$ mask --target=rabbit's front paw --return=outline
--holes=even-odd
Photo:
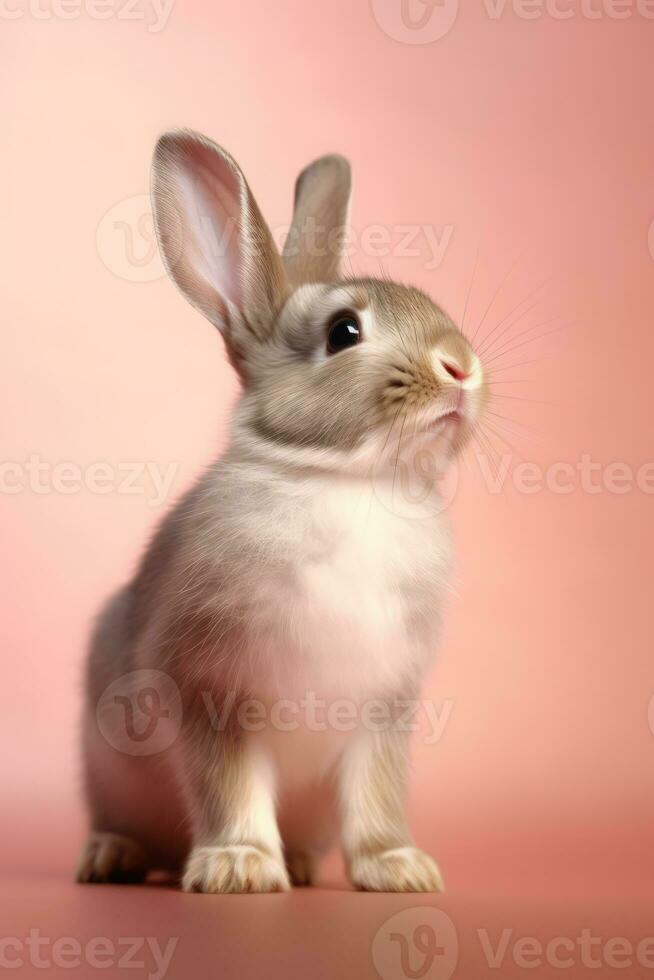
[[[370,891],[405,892],[437,892],[443,890],[443,881],[439,870],[434,860],[424,852],[411,845],[372,853],[361,854],[352,859],[349,871],[351,881],[357,888]]]
[[[187,863],[182,882],[184,891],[216,894],[233,893],[286,891],[291,887],[286,870],[278,860],[253,845],[234,845],[225,847],[215,846],[196,847],[191,853]]]
[[[81,883],[130,883],[143,881],[146,874],[146,859],[142,848],[136,841],[121,835],[105,832],[93,832],[85,844],[79,859],[76,874],[76,880]]]

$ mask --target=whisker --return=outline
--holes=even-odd
[[[504,343],[490,351],[494,356],[505,351],[507,345],[512,343],[534,330],[547,325],[562,318],[558,316],[554,316],[545,321],[541,321],[535,324],[532,324],[516,334],[506,339]]]
[[[499,421],[495,424],[508,426],[515,426],[519,429],[522,429],[524,433],[534,434],[532,429],[517,420],[508,417],[499,413],[497,413],[487,409],[485,415],[490,415]],[[515,435],[521,435],[522,433],[516,431]]]
[[[473,345],[478,333],[500,292],[520,262],[516,261],[511,267],[509,271],[500,283],[492,297],[470,341],[471,345]]]
[[[551,405],[552,402],[545,400],[533,399],[522,396],[509,395],[498,392],[492,392],[490,397],[493,399],[498,398],[512,400],[516,400],[533,404]]]
[[[522,300],[508,313],[503,318],[489,333],[484,340],[483,349],[488,350],[488,344],[495,333],[502,325],[506,323],[520,307],[538,294],[552,279],[554,275],[550,275],[543,280],[538,287]],[[529,309],[519,316],[523,316],[532,309],[536,307],[539,303],[534,303]]]
[[[406,411],[403,416],[398,442],[398,450],[395,459],[395,464],[391,492],[391,500],[394,504],[395,485],[397,473],[397,468],[400,456],[401,450],[402,438],[407,416]]]
[[[473,436],[478,443],[480,448],[490,461],[491,467],[495,466],[495,470],[494,475],[496,476],[499,469],[499,462],[498,453],[487,434],[482,431],[478,426],[473,432]]]
[[[472,273],[467,292],[461,319],[461,331],[465,336],[465,322],[468,309],[468,305],[470,298],[477,270],[480,250],[479,244],[476,250],[475,260]]]
[[[525,461],[521,453],[496,429],[487,420],[480,424],[485,426],[499,439],[522,461]]]
[[[393,429],[401,411],[404,406],[403,400],[401,400],[400,404],[396,413],[392,420],[383,445],[380,451],[377,462],[380,462],[387,445],[390,438],[391,433]]]
[[[510,353],[528,344],[545,338],[564,329],[569,328],[574,321],[568,321],[560,326],[536,336],[528,339],[517,345],[494,355],[487,363],[492,363],[498,358]]]
[[[498,371],[510,370],[519,367],[541,362],[542,357],[534,358],[530,360],[521,362],[511,365],[500,365],[497,367],[492,369],[491,375],[495,376]],[[498,379],[498,383],[510,383],[507,381],[505,382]],[[523,381],[518,383],[525,383],[524,379]]]
[[[482,433],[480,430],[479,435],[480,441],[483,437],[485,449],[484,455],[492,474],[493,479],[497,480],[504,467],[504,458],[506,450],[502,451],[502,449],[496,446],[489,432]],[[481,458],[478,458],[478,465],[481,473]]]
[[[481,357],[494,350],[499,340],[510,328],[519,323],[531,312],[539,307],[540,303],[538,301],[533,303],[512,320],[511,318],[521,304],[520,304],[496,326],[500,326],[505,323],[505,329],[491,341],[493,332],[488,334],[477,355]]]

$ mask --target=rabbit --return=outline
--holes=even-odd
[[[152,197],[157,236],[166,269],[183,294],[219,331],[242,388],[232,416],[228,447],[162,521],[132,581],[111,599],[98,618],[88,655],[83,723],[83,766],[91,829],[76,870],[79,882],[139,881],[156,868],[177,875],[184,890],[208,893],[275,892],[314,882],[318,862],[340,834],[346,872],[354,888],[374,891],[429,892],[443,888],[437,863],[414,844],[405,817],[408,727],[398,723],[399,706],[415,698],[438,643],[442,607],[451,572],[451,545],[446,516],[438,506],[407,514],[392,504],[398,468],[425,451],[445,469],[467,442],[485,405],[482,363],[450,317],[420,290],[381,279],[345,277],[341,272],[351,187],[350,164],[337,154],[310,163],[296,181],[293,221],[283,251],[277,248],[242,171],[229,153],[202,135],[184,130],[163,134],[154,151]]]

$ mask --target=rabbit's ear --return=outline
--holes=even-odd
[[[281,258],[240,168],[227,152],[203,136],[187,131],[166,133],[159,139],[154,153],[152,197],[158,240],[168,272],[189,301],[223,332],[231,356],[238,368],[247,356],[248,346],[266,339],[276,311],[290,290]]]
[[[302,171],[296,182],[293,220],[284,249],[283,255],[289,277],[294,285],[310,282],[330,282],[339,278],[342,252],[345,244],[344,237],[348,217],[351,192],[351,175],[349,163],[344,157],[334,154],[319,158]]]

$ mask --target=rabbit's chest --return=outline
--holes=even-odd
[[[317,495],[303,533],[302,555],[293,565],[292,574],[270,581],[272,620],[267,634],[275,645],[274,658],[282,688],[300,693],[308,688],[328,696],[372,697],[394,692],[418,675],[429,652],[430,623],[436,621],[448,552],[446,534],[399,518],[374,497],[346,485]]]

